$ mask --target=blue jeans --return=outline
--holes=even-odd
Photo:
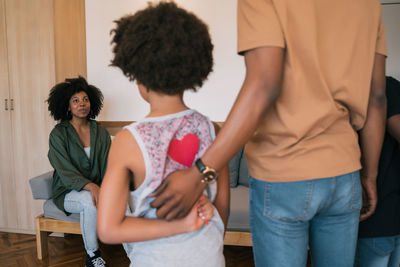
[[[93,203],[90,192],[86,190],[79,191],[74,190],[65,195],[64,204],[64,208],[67,212],[74,213],[80,213],[80,223],[82,235],[83,240],[85,248],[88,253],[98,250],[97,231],[96,221],[97,217],[97,210]]]
[[[399,267],[400,263],[400,235],[395,236],[384,237],[370,238],[362,238],[358,240],[356,256],[355,265],[357,267]]]
[[[360,209],[362,205],[361,188],[359,171],[336,177],[296,182],[270,183],[250,177],[250,223],[253,245],[253,251],[256,266],[265,267],[286,267],[307,266],[307,251],[310,246],[312,267],[348,267],[353,266],[356,248]]]

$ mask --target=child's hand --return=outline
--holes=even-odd
[[[185,228],[186,232],[193,232],[201,228],[205,222],[199,215],[198,208],[199,206],[198,201],[192,208],[188,215],[182,219],[180,220],[182,221],[184,225],[184,230]]]
[[[199,200],[198,203],[198,213],[201,218],[208,224],[208,220],[210,220],[213,218],[214,214],[214,208],[212,204],[208,198],[204,195],[202,195]]]
[[[201,228],[207,221],[208,220],[212,219],[213,215],[213,206],[212,204],[206,196],[201,196],[197,203],[194,205],[190,212],[186,217],[182,219],[185,228],[187,232],[192,232],[197,230]]]

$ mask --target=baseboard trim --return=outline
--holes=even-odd
[[[36,235],[35,230],[26,230],[22,229],[8,228],[0,228],[0,232],[18,233],[21,234],[27,234]]]

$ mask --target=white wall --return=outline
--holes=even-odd
[[[141,119],[148,111],[148,105],[139,96],[136,85],[128,81],[119,69],[108,66],[112,57],[110,41],[110,30],[116,26],[112,21],[142,8],[146,7],[148,0],[86,0],[86,31],[87,53],[87,73],[89,82],[96,85],[103,91],[105,98],[104,107],[98,119],[114,121],[129,121]],[[236,97],[244,78],[245,71],[243,57],[236,55],[236,0],[175,0],[179,5],[193,12],[208,24],[214,45],[214,72],[210,74],[203,87],[196,93],[186,92],[184,101],[191,107],[200,111],[215,121],[224,121]],[[383,4],[383,15],[387,33],[388,49],[387,74],[400,79],[400,35],[398,30],[400,23],[400,0],[380,0]]]
[[[394,77],[400,80],[400,29],[399,31],[400,23],[400,1],[393,3],[397,1],[392,1],[392,4],[383,4],[382,7],[383,19],[386,30],[387,44],[388,53],[386,71],[387,75]]]

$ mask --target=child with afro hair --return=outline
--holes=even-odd
[[[149,266],[155,267],[168,266],[207,266],[220,267],[225,266],[223,254],[223,236],[229,213],[229,177],[227,166],[220,172],[217,182],[203,180],[207,185],[203,195],[187,216],[182,219],[170,221],[157,219],[156,210],[149,205],[154,198],[152,194],[162,183],[164,178],[173,171],[186,169],[194,164],[199,159],[215,137],[215,126],[208,118],[196,111],[187,107],[182,99],[185,90],[198,90],[213,68],[212,45],[207,26],[193,14],[179,7],[174,2],[160,2],[116,21],[117,27],[113,31],[114,57],[111,64],[118,67],[132,81],[136,80],[141,97],[150,104],[150,112],[146,117],[124,128],[115,138],[111,147],[107,170],[100,192],[98,215],[98,231],[100,239],[107,243],[122,243],[134,267]],[[133,192],[128,186],[133,183]]]

